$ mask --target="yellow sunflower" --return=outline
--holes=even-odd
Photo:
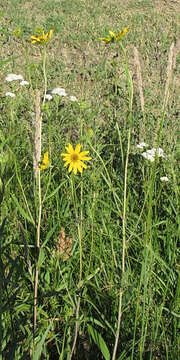
[[[42,170],[48,167],[49,166],[48,153],[49,152],[45,152],[44,155],[44,157],[41,164],[40,165],[38,169],[41,170]]]
[[[73,171],[76,176],[77,172],[77,169],[81,174],[83,170],[83,168],[86,169],[87,167],[87,165],[82,162],[86,160],[91,160],[91,157],[87,157],[86,155],[90,152],[88,151],[79,152],[82,146],[81,144],[77,144],[74,150],[73,147],[70,143],[69,145],[65,147],[67,153],[62,153],[61,156],[62,156],[65,163],[64,165],[65,167],[69,165],[68,173],[69,172]]]
[[[104,37],[99,39],[105,42],[107,43],[105,44],[112,43],[121,39],[121,37],[125,35],[129,28],[130,27],[125,27],[127,28],[124,28],[121,32],[116,35],[115,33],[110,30],[109,29],[110,38]]]
[[[34,43],[47,43],[50,39],[54,31],[52,28],[49,32],[50,33],[44,33],[44,32],[43,30],[42,35],[38,36],[31,36],[31,38],[30,38],[33,44]]]

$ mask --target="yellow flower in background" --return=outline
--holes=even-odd
[[[110,38],[104,37],[99,39],[105,42],[106,44],[111,43],[112,43],[121,39],[123,35],[124,36],[126,34],[129,29],[129,27],[127,27],[123,29],[120,33],[116,35],[115,33],[110,30],[109,29]]]
[[[41,170],[42,170],[48,167],[49,166],[48,153],[49,152],[45,152],[44,155],[44,157],[41,164],[40,165],[38,169]]]
[[[93,135],[93,129],[91,128],[90,127],[87,131],[87,135],[88,137],[92,137]]]
[[[33,44],[34,43],[43,43],[43,44],[48,42],[51,38],[54,31],[52,28],[49,32],[50,33],[46,33],[46,35],[43,30],[42,35],[36,36],[31,36],[31,38],[30,38]]]
[[[18,38],[20,38],[22,34],[22,30],[19,28],[18,28],[13,31],[13,35],[17,37]]]
[[[69,172],[73,171],[76,176],[77,172],[77,169],[81,174],[83,170],[83,168],[86,169],[87,167],[87,165],[82,162],[86,160],[91,160],[91,157],[87,157],[86,155],[90,152],[88,151],[79,152],[82,146],[81,144],[77,144],[74,150],[73,147],[70,143],[69,145],[65,147],[67,153],[63,153],[60,155],[64,158],[63,159],[65,162],[64,166],[67,167],[65,166],[69,165],[68,173]]]

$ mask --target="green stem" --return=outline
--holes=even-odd
[[[114,347],[113,352],[112,360],[115,360],[118,346],[120,331],[121,322],[122,314],[122,308],[123,294],[125,290],[125,274],[126,270],[125,267],[126,245],[127,241],[126,239],[126,235],[127,219],[126,221],[127,216],[126,212],[127,208],[127,197],[128,175],[128,167],[130,148],[131,139],[132,123],[132,115],[133,93],[133,87],[132,80],[127,64],[127,62],[125,66],[126,78],[128,83],[129,95],[129,122],[128,141],[126,157],[125,169],[124,180],[124,192],[123,207],[122,228],[123,240],[122,261],[122,276],[121,285],[119,293],[119,302],[118,315],[117,328]]]
[[[74,182],[74,177],[71,177],[71,184],[73,201],[74,203],[75,213],[77,224],[78,234],[79,242],[80,260],[80,264],[79,281],[83,280],[82,279],[82,229],[83,211],[83,184],[81,181],[81,186],[80,193],[81,191],[80,198],[80,222],[79,220],[77,204],[77,197],[76,190]]]
[[[47,82],[46,67],[46,47],[44,47],[43,52],[43,67],[44,83],[44,92],[43,105],[45,101],[45,98],[47,90]]]

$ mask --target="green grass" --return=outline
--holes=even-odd
[[[179,90],[180,70],[178,33],[180,20],[178,1],[170,4],[159,1],[68,1],[22,1],[11,0],[0,6],[1,51],[0,60],[0,110],[0,306],[0,360],[20,359],[133,360],[178,359],[180,355],[180,259],[179,242],[180,238],[179,193]],[[82,143],[82,151],[88,150],[92,160],[87,162],[88,168],[76,175],[67,172],[61,156],[69,142],[74,145]],[[41,159],[48,150],[50,166],[35,175],[33,167],[33,159],[35,152],[35,131],[40,120],[38,114],[41,110]],[[29,38],[39,30],[49,31],[54,28],[54,33],[47,46],[47,56],[44,71],[42,47],[30,43]],[[147,149],[159,147],[164,150],[165,158],[157,157],[152,163],[141,155],[144,150],[137,149],[137,144],[143,141],[148,144]],[[131,27],[121,41],[106,47],[99,37],[108,36],[108,30],[118,32],[127,26]],[[52,101],[43,101],[46,79],[48,91],[58,86],[64,88],[68,96],[64,98],[54,94]],[[18,81],[8,82],[4,79],[9,73],[21,74],[30,84],[21,88]],[[134,54],[134,46],[139,51],[140,71]],[[143,109],[139,81],[141,72],[144,103]],[[7,90],[16,94],[15,98],[6,97]],[[167,175],[169,182],[163,182],[159,179]],[[77,103],[69,100],[72,95],[77,97]],[[38,91],[40,95],[40,108],[38,104]],[[19,29],[19,37],[13,34]]]

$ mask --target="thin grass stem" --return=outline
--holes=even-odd
[[[113,352],[112,360],[115,360],[118,346],[120,332],[122,313],[122,303],[125,284],[125,267],[126,245],[126,225],[127,221],[126,217],[127,203],[127,197],[128,175],[128,167],[130,148],[131,139],[132,119],[132,114],[133,92],[133,88],[132,79],[126,62],[125,68],[127,81],[128,82],[129,96],[129,120],[128,141],[125,167],[124,184],[124,188],[123,207],[122,228],[123,239],[122,260],[122,276],[121,285],[119,293],[119,302],[118,315],[117,328],[114,347]],[[125,54],[125,60],[126,58],[126,54],[123,47],[122,46],[123,51]]]

